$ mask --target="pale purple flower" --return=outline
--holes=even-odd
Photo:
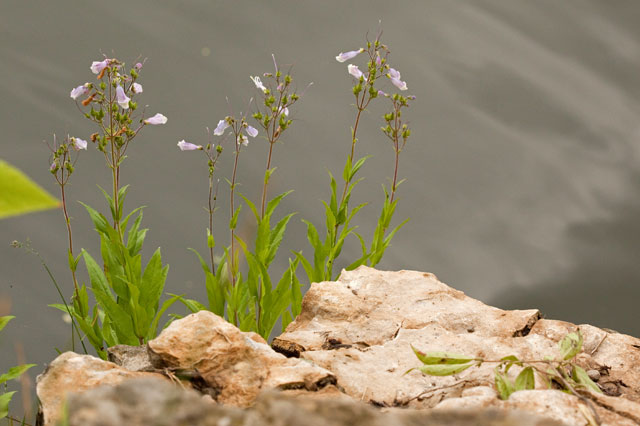
[[[184,140],[177,142],[177,145],[180,149],[182,151],[201,150],[202,146],[201,145],[197,145],[187,142]]]
[[[389,95],[385,92],[381,90],[379,90],[378,93],[379,96],[389,97]]]
[[[167,121],[167,117],[162,114],[158,113],[155,114],[155,115],[145,120],[144,119],[144,124],[149,124],[154,125],[165,124]]]
[[[143,64],[139,62],[135,64],[135,68],[138,70],[140,70],[143,66]]]
[[[229,123],[224,119],[223,119],[221,120],[220,120],[215,130],[214,131],[214,135],[219,136],[223,135],[224,131],[229,127]]]
[[[138,83],[133,83],[132,88],[133,93],[138,94],[143,92],[143,90],[142,86]]]
[[[250,76],[250,78],[253,82],[257,88],[263,91],[263,93],[266,93],[268,89],[265,87],[261,81],[260,77],[258,76],[252,77],[254,76]]]
[[[100,74],[104,68],[106,68],[109,64],[109,59],[106,59],[102,61],[93,61],[91,67],[90,66],[91,71],[95,74]]]
[[[400,90],[408,90],[406,82],[400,80],[401,74],[400,76],[400,72],[392,68],[390,68],[389,72],[387,75],[390,79],[392,83],[395,86]]]
[[[396,79],[400,79],[401,77],[401,73],[393,68],[390,68],[389,72],[388,74],[389,78]]]
[[[403,91],[408,89],[406,82],[402,81],[399,79],[397,79],[391,78],[391,81],[398,89]]]
[[[58,169],[58,165],[57,160],[53,162],[50,167],[50,171],[53,173],[54,172]]]
[[[250,125],[248,125],[246,129],[246,133],[250,136],[255,138],[258,134],[258,130],[253,127]]]
[[[243,146],[247,146],[248,144],[248,139],[245,135],[241,134],[240,137],[240,142]]]
[[[89,89],[88,88],[89,83],[85,83],[85,84],[79,86],[71,90],[70,95],[71,98],[75,100],[76,99],[81,96],[87,93]]]
[[[70,140],[74,148],[74,149],[78,150],[82,149],[86,150],[88,142],[84,140],[76,137],[71,137]]]
[[[287,107],[285,107],[282,111],[283,114],[288,117],[289,115],[289,111]]]
[[[377,66],[380,66],[382,62],[382,59],[379,53],[380,52],[376,52],[376,57],[375,62]]]
[[[337,57],[336,55],[336,60],[341,63],[353,58],[364,51],[364,50],[365,49],[361,48],[360,49],[343,53],[341,52]]]
[[[351,64],[349,64],[348,67],[348,72],[357,79],[359,79],[364,76],[363,75],[362,71],[359,70],[358,66]]]
[[[125,109],[129,109],[129,104],[130,98],[126,96],[126,95],[123,88],[119,85],[118,85],[116,89],[116,95],[117,101],[121,108]]]

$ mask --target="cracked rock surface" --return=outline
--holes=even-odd
[[[426,376],[415,370],[405,375],[406,370],[421,365],[411,350],[411,345],[422,351],[445,351],[496,360],[508,355],[515,355],[522,359],[541,359],[559,356],[558,342],[569,332],[579,327],[566,322],[541,319],[540,313],[536,309],[508,311],[485,305],[442,283],[432,274],[411,271],[385,272],[366,267],[360,267],[353,271],[343,272],[337,282],[314,283],[304,297],[302,312],[273,343],[274,349],[286,355],[309,360],[333,373],[346,394],[378,406],[395,407],[431,408],[441,406],[516,408],[545,415],[568,424],[588,424],[583,412],[586,403],[578,397],[547,389],[544,383],[536,383],[536,391],[515,392],[505,404],[494,395],[480,397],[472,390],[493,387],[493,364],[484,363],[480,368],[473,367],[455,376],[440,377]],[[640,421],[640,339],[587,325],[580,325],[584,340],[583,351],[577,356],[577,363],[596,377],[596,383],[606,394],[602,397],[591,395],[592,403],[605,424],[635,424]],[[515,368],[511,370],[514,378],[520,372]],[[610,401],[597,403],[598,398]],[[548,409],[551,403],[558,409]]]

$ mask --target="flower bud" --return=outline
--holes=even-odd
[[[131,76],[135,79],[136,78],[138,78],[138,74],[136,70],[135,69],[131,69],[130,72]]]

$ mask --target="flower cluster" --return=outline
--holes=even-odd
[[[87,82],[72,89],[69,96],[75,100],[78,106],[90,107],[89,111],[84,113],[85,117],[98,124],[102,134],[94,133],[91,138],[91,142],[97,142],[99,150],[106,153],[107,145],[112,144],[117,148],[125,148],[128,144],[137,134],[144,125],[158,125],[167,123],[167,117],[159,113],[149,118],[144,118],[144,113],[139,117],[134,117],[134,112],[138,107],[135,97],[143,92],[143,86],[136,81],[143,66],[140,61],[126,72],[125,64],[114,58],[106,58],[101,61],[93,61],[90,67],[91,72],[96,75],[98,82],[94,83]],[[138,124],[133,124],[134,118],[138,118]]]
[[[53,146],[49,146],[52,153],[51,163],[49,170],[56,178],[60,182],[66,182],[69,176],[73,173],[75,161],[77,161],[77,156],[72,160],[72,153],[82,150],[86,150],[88,144],[85,140],[67,135],[67,136],[61,144],[58,144],[54,134],[54,139]]]
[[[377,40],[373,43],[367,42],[367,48],[361,48],[339,54],[336,58],[337,61],[343,63],[356,57],[362,53],[367,52],[370,60],[367,65],[367,72],[363,72],[357,65],[351,64],[347,66],[348,73],[359,81],[354,88],[354,93],[357,97],[363,87],[368,88],[371,93],[371,97],[375,97],[380,93],[373,88],[374,83],[381,75],[385,75],[397,89],[403,91],[408,89],[406,82],[401,80],[401,73],[388,65],[387,58],[389,51],[387,47]]]

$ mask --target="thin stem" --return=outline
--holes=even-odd
[[[269,171],[271,166],[272,154],[274,143],[270,141],[269,151],[268,156],[263,187],[261,205],[261,218],[265,217],[264,216],[266,201],[267,196],[268,176]]]
[[[230,191],[230,219],[232,219],[235,213],[234,200],[235,188],[237,171],[239,154],[240,150],[239,132],[235,132],[235,143],[236,147],[234,165],[232,176],[231,186]],[[235,243],[234,245],[235,237],[235,224],[231,229],[231,266],[230,271],[231,275],[232,287],[235,287]]]
[[[68,234],[68,239],[69,253],[71,258],[75,259],[74,255],[73,248],[72,232],[70,224],[70,219],[68,214],[67,207],[65,190],[64,171],[64,167],[62,170],[62,182],[60,186],[61,190],[61,194],[63,211],[65,219],[65,223],[67,228]],[[74,291],[77,298],[79,290],[75,272],[75,269],[70,266],[74,287]]]

